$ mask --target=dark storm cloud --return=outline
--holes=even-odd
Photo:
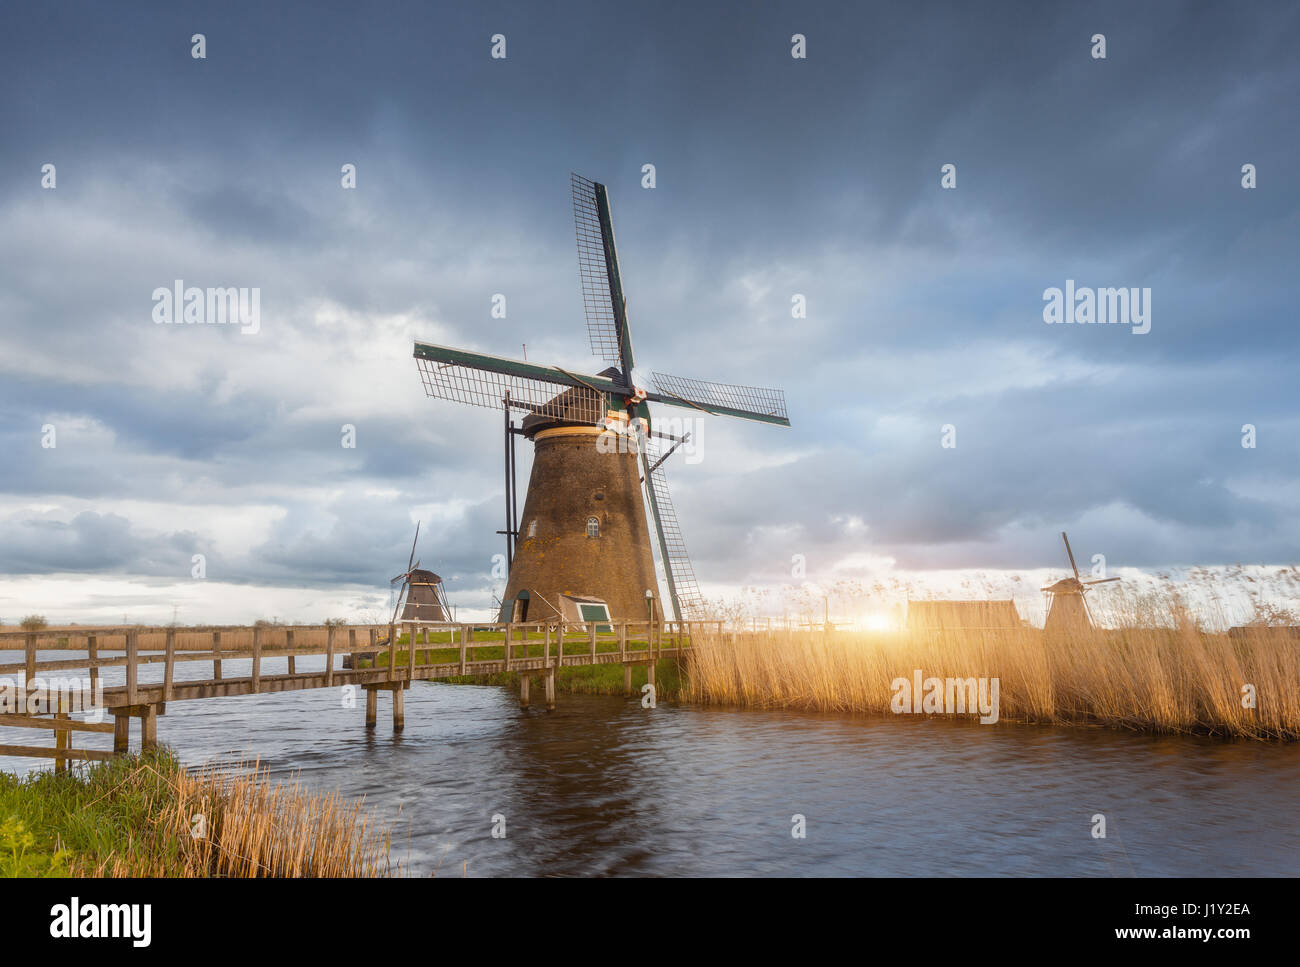
[[[84,573],[121,573],[155,575],[176,575],[188,572],[198,541],[195,533],[181,532],[150,540],[134,532],[130,521],[121,515],[80,512],[67,522],[33,514],[0,520],[0,573],[37,574],[61,572]]]
[[[866,550],[914,567],[1056,566],[1055,530],[1082,521],[1111,560],[1129,564],[1293,558],[1297,542],[1294,300],[1300,193],[1290,173],[1297,155],[1300,13],[1293,6],[1131,5],[610,5],[159,5],[144,16],[96,4],[66,4],[8,17],[0,51],[6,82],[0,106],[0,411],[2,572],[173,573],[193,546],[212,553],[227,581],[314,585],[381,582],[404,560],[414,507],[439,504],[427,564],[486,594],[501,493],[497,417],[423,399],[409,355],[412,337],[588,368],[566,178],[573,168],[610,184],[638,356],[662,371],[785,388],[795,426],[787,432],[710,420],[705,464],[671,469],[689,545],[705,578],[782,580],[794,552],[827,561]],[[197,286],[259,286],[264,301],[261,335],[152,324],[152,290],[178,278]],[[224,547],[204,528],[152,527],[148,510],[26,510],[74,499],[274,506],[281,513],[248,547]],[[1151,287],[1152,331],[1043,325],[1041,292],[1070,278],[1082,285]],[[339,189],[342,163],[358,164],[358,190]],[[791,33],[808,35],[808,60],[789,58]],[[39,190],[43,163],[58,164],[58,190]],[[487,57],[494,32],[508,35],[507,61]],[[958,189],[939,189],[939,166],[957,164]],[[1258,165],[1260,188],[1238,187],[1244,162]],[[1094,32],[1107,34],[1107,60],[1087,56]],[[189,58],[192,33],[206,33],[208,59]],[[495,292],[510,299],[506,320],[487,315]],[[944,423],[957,425],[958,449],[938,447]],[[1240,448],[1242,424],[1258,426],[1258,449]],[[807,296],[808,319],[790,318],[791,294]],[[656,190],[639,188],[643,163],[657,165]],[[43,424],[59,427],[58,449],[40,447]],[[357,427],[357,449],[340,447],[342,425]]]

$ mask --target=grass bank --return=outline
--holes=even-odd
[[[1053,724],[1091,724],[1142,731],[1206,734],[1251,739],[1300,739],[1300,642],[1284,629],[1259,628],[1244,638],[1202,631],[1191,625],[1164,627],[1133,625],[1115,630],[1083,632],[1063,641],[1034,628],[984,633],[764,633],[697,637],[695,650],[687,656],[683,699],[697,703],[890,715],[894,679],[911,677],[917,668],[928,678],[998,678],[1000,721]]]
[[[219,773],[208,769],[186,770],[166,750],[138,757],[125,757],[59,774],[47,771],[22,777],[0,772],[0,875],[28,877],[67,876],[252,877],[380,876],[397,872],[389,866],[389,832],[375,827],[357,803],[345,803],[333,795],[314,795],[293,784],[273,784],[263,772]]]
[[[556,671],[556,692],[576,694],[623,695],[624,689],[623,665],[596,665],[563,668]],[[656,661],[656,701],[681,701],[685,693],[684,658],[681,663],[675,658],[666,658]],[[489,684],[517,688],[519,676],[512,672],[487,676],[470,676],[447,680],[455,684]],[[632,666],[632,694],[639,696],[643,685],[648,681],[647,670],[645,666]]]
[[[624,684],[622,664],[561,667],[556,674],[556,690],[561,693],[623,695]],[[672,657],[659,659],[656,663],[657,701],[680,701],[684,693],[684,661]],[[416,663],[451,663],[459,660],[459,648],[442,645],[449,637],[430,634],[429,647],[417,641]],[[477,660],[498,660],[504,657],[503,634],[476,633],[474,656]],[[519,675],[511,673],[455,677],[444,680],[453,684],[485,684],[517,687]],[[524,658],[526,644],[528,657],[541,657],[544,652],[543,642],[515,640],[512,652],[512,658]],[[569,654],[587,653],[590,639],[584,635],[566,636],[565,644]],[[409,635],[397,638],[396,664],[399,669],[409,662]],[[646,667],[638,665],[632,669],[632,690],[637,695],[647,680]],[[597,641],[597,654],[618,652],[617,641]],[[388,652],[379,652],[374,661],[374,667],[388,667]],[[635,650],[645,648],[645,642],[630,641],[629,646]],[[496,639],[502,645],[478,644]],[[557,647],[552,642],[550,655],[555,656]],[[361,667],[370,667],[370,660],[363,660]]]

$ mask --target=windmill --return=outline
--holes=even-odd
[[[1082,582],[1065,532],[1061,532],[1073,575],[1041,589],[1048,595],[1049,608],[1044,630],[1048,632],[1063,632],[1085,630],[1092,628],[1091,616],[1084,597],[1093,585],[1118,581],[1119,577],[1106,578]]]
[[[406,600],[413,576],[417,571],[420,562],[415,561],[415,553],[421,522],[417,522],[412,548],[408,560],[408,569],[390,580],[390,588],[395,592],[393,614],[390,620],[390,626],[396,622]]]
[[[575,174],[571,176],[580,279],[592,354],[611,365],[595,375],[416,341],[413,351],[427,396],[506,411],[506,539],[510,568],[499,620],[529,621],[599,617],[617,620],[660,620],[667,616],[658,596],[650,527],[654,530],[674,618],[696,617],[702,603],[663,472],[663,463],[687,438],[652,430],[649,402],[789,427],[783,392],[652,373],[646,378],[636,367],[606,187]],[[512,486],[514,434],[525,436],[534,443],[534,460],[521,517],[516,515]],[[666,440],[672,445],[661,454],[659,445]],[[523,415],[516,429],[513,414]]]

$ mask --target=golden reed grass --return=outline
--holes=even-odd
[[[682,696],[689,701],[740,706],[890,715],[893,681],[921,669],[926,678],[999,678],[1000,720],[1025,723],[1095,725],[1145,731],[1206,734],[1257,739],[1300,739],[1300,642],[1284,628],[1252,628],[1244,638],[1203,631],[1186,622],[1171,627],[1133,625],[1112,630],[1087,630],[1063,640],[1032,627],[1003,631],[928,633],[783,631],[697,636],[688,660]],[[1254,685],[1256,708],[1243,707],[1243,686]]]
[[[79,871],[84,875],[100,876],[259,877],[377,877],[398,873],[390,864],[391,835],[387,829],[377,828],[358,802],[344,802],[335,794],[312,794],[297,784],[273,783],[259,768],[234,772],[207,767],[192,771],[142,758],[125,779],[149,799],[145,813],[153,818],[154,828],[136,840],[125,853],[100,858],[93,869]]]

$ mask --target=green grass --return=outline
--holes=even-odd
[[[169,778],[180,768],[169,752],[160,752],[141,758],[123,756],[101,764],[76,766],[61,774],[43,770],[24,777],[0,772],[0,876],[45,877],[74,875],[97,868],[103,859],[138,852],[142,846],[166,868],[169,860],[181,863],[181,842],[156,823],[160,805],[174,795]]]
[[[358,803],[342,801],[336,793],[316,794],[296,784],[274,783],[264,770],[183,769],[170,751],[161,750],[136,757],[122,756],[94,765],[80,764],[62,775],[49,770],[23,777],[0,772],[0,877],[112,876],[153,877],[330,877],[387,875],[397,869],[389,860],[391,840],[387,827],[377,829]]]
[[[559,693],[577,694],[623,695],[623,666],[619,664],[568,667],[557,670],[556,687]],[[663,658],[656,662],[657,701],[678,701],[682,693],[682,675],[676,658]],[[444,680],[452,684],[489,684],[517,688],[519,676],[513,672],[479,676],[465,676]],[[647,681],[647,671],[645,665],[632,666],[632,686],[634,695],[639,696],[641,688]],[[537,686],[533,686],[533,701],[538,702]]]
[[[556,686],[559,692],[591,694],[623,694],[623,667],[621,663],[560,668],[557,673]],[[658,659],[656,666],[657,700],[676,700],[682,693],[682,674],[677,657]],[[435,647],[444,643],[452,644],[452,632],[429,634],[431,648],[416,647],[416,664],[459,662],[459,645]],[[504,656],[504,633],[476,632],[473,643],[473,660],[501,660]],[[519,676],[514,673],[497,673],[489,675],[455,676],[442,680],[452,684],[487,684],[517,687]],[[544,642],[530,638],[527,642],[517,638],[513,641],[512,658],[524,658],[525,646],[529,657],[542,657],[545,652]],[[566,655],[589,654],[591,638],[583,633],[565,636]],[[397,640],[396,667],[401,668],[409,664],[409,635],[402,635]],[[633,692],[638,695],[647,678],[645,666],[637,665],[632,670]],[[618,653],[617,641],[597,638],[597,654]],[[388,667],[388,651],[380,651],[373,662],[362,659],[359,667]],[[628,651],[645,650],[646,641],[628,641]],[[558,654],[557,642],[552,640],[550,651],[552,658]],[[502,642],[496,645],[486,643],[491,641]]]

